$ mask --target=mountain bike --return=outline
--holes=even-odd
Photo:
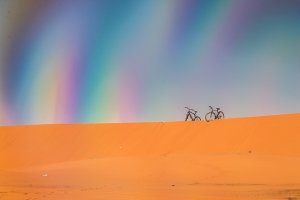
[[[209,107],[211,111],[209,112],[205,115],[205,119],[207,122],[218,119],[224,119],[225,117],[224,113],[220,110],[220,108],[213,109],[212,105],[211,107],[210,105]]]
[[[187,107],[185,107],[188,111],[187,112],[185,120],[186,122],[190,117],[191,121],[196,121],[197,120],[201,121],[201,119],[198,115],[197,117],[197,111],[193,109],[191,109]]]

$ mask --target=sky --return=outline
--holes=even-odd
[[[188,106],[197,110],[202,119],[209,110],[208,106],[220,107],[228,118],[234,118],[294,113],[300,113],[300,1],[292,0],[114,0],[0,0],[0,125],[40,124],[134,122],[167,121],[180,121],[185,119],[186,111],[184,107]]]

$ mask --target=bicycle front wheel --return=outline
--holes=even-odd
[[[189,117],[193,122],[193,119],[191,115],[192,114],[187,114],[186,117],[185,121],[188,121]]]
[[[218,113],[218,119],[224,119],[225,117],[224,113],[221,111]]]
[[[196,118],[195,116],[195,121],[201,121],[201,119],[198,115]]]
[[[215,113],[211,112],[210,112],[205,115],[205,119],[207,122],[211,121],[215,119]]]

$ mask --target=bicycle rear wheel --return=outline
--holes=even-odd
[[[215,119],[215,113],[211,112],[210,112],[205,115],[205,119],[207,122],[211,121]]]
[[[224,113],[221,111],[218,113],[218,119],[224,119],[225,117]]]
[[[201,121],[201,119],[198,115],[196,118],[195,116],[195,121]]]

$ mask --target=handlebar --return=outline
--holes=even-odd
[[[213,109],[213,107],[211,106],[209,106],[210,109],[214,111],[219,111],[221,109],[219,108]]]
[[[197,113],[197,111],[193,109],[186,107],[184,107],[190,111],[194,111],[192,112]]]

